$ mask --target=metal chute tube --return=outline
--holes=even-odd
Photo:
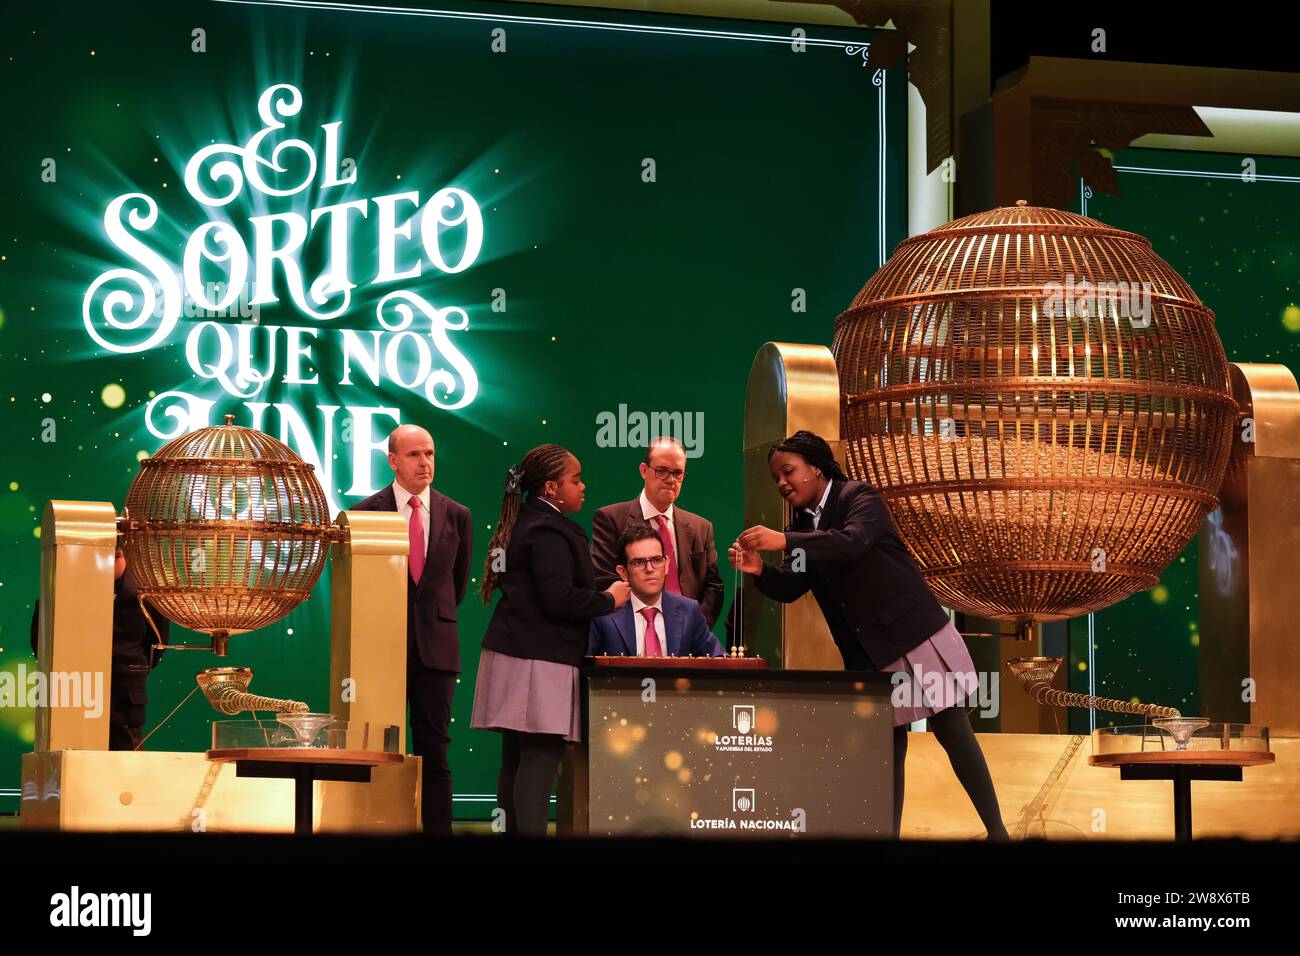
[[[248,693],[247,688],[253,676],[252,668],[245,667],[218,667],[205,670],[196,675],[196,681],[213,707],[222,714],[233,715],[248,711],[272,711],[280,713],[310,713],[310,707],[304,702],[260,696]]]
[[[1060,690],[1052,686],[1052,681],[1062,662],[1062,658],[1033,657],[1008,660],[1008,667],[1032,699],[1041,704],[1060,707],[1073,707],[1144,716],[1149,718],[1182,717],[1181,712],[1176,708],[1155,704],[1145,704]]]

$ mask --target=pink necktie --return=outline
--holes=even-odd
[[[409,500],[411,511],[408,527],[409,543],[409,568],[412,579],[418,585],[425,565],[426,551],[423,522],[420,515],[422,502],[418,496],[412,496]]]
[[[663,654],[655,627],[655,616],[658,609],[651,607],[644,607],[640,611],[646,621],[646,628],[644,637],[645,651],[645,657],[659,657]]]
[[[655,517],[659,537],[662,543],[667,561],[665,588],[675,594],[681,594],[677,563],[672,539],[669,530],[666,517],[661,514]]]

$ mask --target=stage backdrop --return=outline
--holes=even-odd
[[[1216,325],[1229,361],[1284,364],[1300,378],[1300,246],[1295,225],[1300,216],[1300,159],[1170,150],[1130,149],[1116,152],[1114,159],[1121,196],[1104,195],[1080,182],[1079,211],[1110,225],[1144,235],[1216,314]],[[1105,610],[1070,622],[1070,687],[1075,690],[1176,706],[1184,713],[1199,714],[1198,546],[1195,539],[1162,575],[1159,585]],[[1069,719],[1073,732],[1089,731],[1089,712],[1074,710]],[[1099,726],[1133,723],[1130,717],[1102,713],[1095,715]]]
[[[425,425],[437,440],[437,488],[473,509],[476,587],[507,469],[532,445],[559,441],[582,459],[591,510],[638,493],[641,450],[656,430],[676,433],[690,450],[682,505],[711,518],[723,543],[741,531],[740,451],[744,388],[753,353],[767,340],[831,343],[833,320],[905,233],[905,77],[864,70],[866,32],[509,4],[457,4],[434,12],[191,2],[117,5],[41,2],[7,14],[0,284],[4,460],[0,491],[0,678],[34,666],[28,632],[38,579],[40,514],[48,498],[106,500],[120,508],[140,459],[178,433],[234,418],[283,439],[316,466],[335,509],[356,501],[389,481],[382,439],[397,421]],[[253,692],[327,706],[329,574],[310,601],[276,625],[232,640],[228,663],[254,667]],[[454,708],[452,761],[458,816],[487,818],[493,805],[499,738],[468,729],[477,655],[489,614],[473,595],[460,608],[463,672]],[[34,712],[12,696],[0,710],[0,810],[16,808],[20,755],[33,742]],[[215,657],[170,652],[151,678],[147,728],[161,722]],[[146,744],[149,750],[205,750],[214,711],[196,695]]]

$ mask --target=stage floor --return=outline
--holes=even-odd
[[[24,769],[41,799],[30,801],[24,829],[117,832],[189,831],[196,806],[206,807],[208,831],[284,833],[292,828],[292,786],[288,781],[236,779],[233,771],[216,772],[201,754],[138,753],[127,757],[108,752],[67,752],[56,760],[25,756]],[[1164,781],[1124,781],[1117,769],[1089,766],[1090,739],[1082,735],[1020,734],[979,734],[1006,826],[1013,839],[1081,840],[1107,843],[1173,839],[1173,785]],[[1274,764],[1245,768],[1241,782],[1201,781],[1192,786],[1193,835],[1197,838],[1300,839],[1300,738],[1273,738]],[[980,839],[985,831],[933,733],[910,734],[906,772],[907,788],[901,836],[908,841]],[[401,767],[385,768],[371,788],[354,789],[356,784],[316,784],[316,815],[318,831],[355,833],[360,830],[408,833],[416,828],[416,762],[409,758]],[[491,834],[487,822],[461,821],[455,828],[460,834]],[[16,827],[18,817],[0,817],[0,833]]]

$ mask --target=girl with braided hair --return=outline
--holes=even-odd
[[[847,669],[898,672],[906,678],[894,687],[894,837],[901,831],[908,724],[926,717],[986,828],[989,840],[1008,840],[987,766],[962,703],[977,685],[974,666],[963,640],[924,581],[915,561],[902,542],[879,495],[865,482],[850,480],[840,468],[827,441],[809,431],[798,431],[769,450],[770,475],[791,509],[793,521],[781,532],[758,525],[743,532],[728,552],[733,567],[754,576],[760,592],[786,604],[812,590]],[[760,551],[785,551],[785,561],[778,568],[761,560]],[[940,687],[922,677],[923,671],[943,675]]]
[[[486,607],[495,591],[501,591],[483,642],[470,726],[502,732],[502,758],[497,795],[507,834],[545,836],[551,792],[566,743],[581,740],[579,668],[586,651],[590,621],[625,605],[630,594],[628,583],[619,580],[603,592],[596,587],[588,540],[582,528],[566,516],[581,510],[586,495],[579,461],[563,447],[549,443],[530,450],[507,474],[500,517],[489,546],[481,593]]]

